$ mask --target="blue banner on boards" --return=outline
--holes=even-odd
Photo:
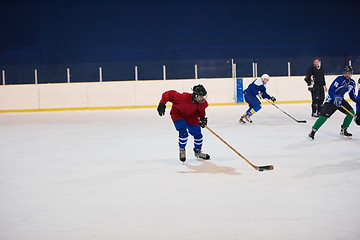
[[[237,103],[242,102],[244,102],[243,91],[243,79],[241,78],[237,78],[236,81],[236,101]]]

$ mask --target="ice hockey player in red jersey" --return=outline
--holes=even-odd
[[[173,122],[176,129],[179,133],[179,155],[180,161],[185,162],[186,158],[186,153],[185,148],[188,139],[189,133],[194,137],[194,153],[196,158],[209,159],[209,155],[202,152],[203,137],[200,127],[204,128],[207,124],[207,119],[205,110],[208,105],[206,100],[207,92],[203,85],[197,85],[192,88],[193,93],[180,93],[174,90],[170,90],[163,93],[159,104],[157,110],[160,116],[165,115],[166,103],[171,102],[173,103],[170,113]]]

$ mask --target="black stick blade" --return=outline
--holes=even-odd
[[[296,122],[301,123],[307,123],[307,121],[305,120],[299,120]]]
[[[258,167],[259,172],[260,171],[269,170],[273,170],[274,169],[273,165],[269,165],[267,166],[262,166]]]

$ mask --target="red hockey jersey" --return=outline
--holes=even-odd
[[[170,90],[163,93],[160,101],[165,104],[169,101],[173,103],[172,110],[171,108],[170,114],[173,121],[184,119],[188,124],[195,125],[199,125],[199,118],[205,118],[206,114],[205,110],[208,105],[206,100],[202,103],[194,103],[192,99],[192,93],[180,93],[174,90]]]

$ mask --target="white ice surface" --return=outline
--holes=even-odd
[[[69,240],[148,239],[165,240],[204,239],[208,240],[263,239],[324,239],[328,240],[337,239],[360,240],[360,127],[353,122],[348,130],[354,134],[353,139],[344,139],[338,134],[344,115],[338,111],[326,122],[316,135],[315,141],[309,141],[307,136],[315,120],[309,117],[310,104],[278,105],[296,118],[308,120],[306,124],[297,123],[272,106],[267,104],[253,118],[253,124],[240,125],[237,121],[247,106],[208,107],[209,127],[213,130],[255,165],[274,165],[275,170],[260,172],[255,170],[205,128],[203,150],[211,155],[211,161],[197,161],[192,153],[193,139],[189,138],[186,165],[178,160],[177,134],[170,119],[168,108],[165,117],[159,117],[155,109],[21,113],[0,114],[0,240]]]

